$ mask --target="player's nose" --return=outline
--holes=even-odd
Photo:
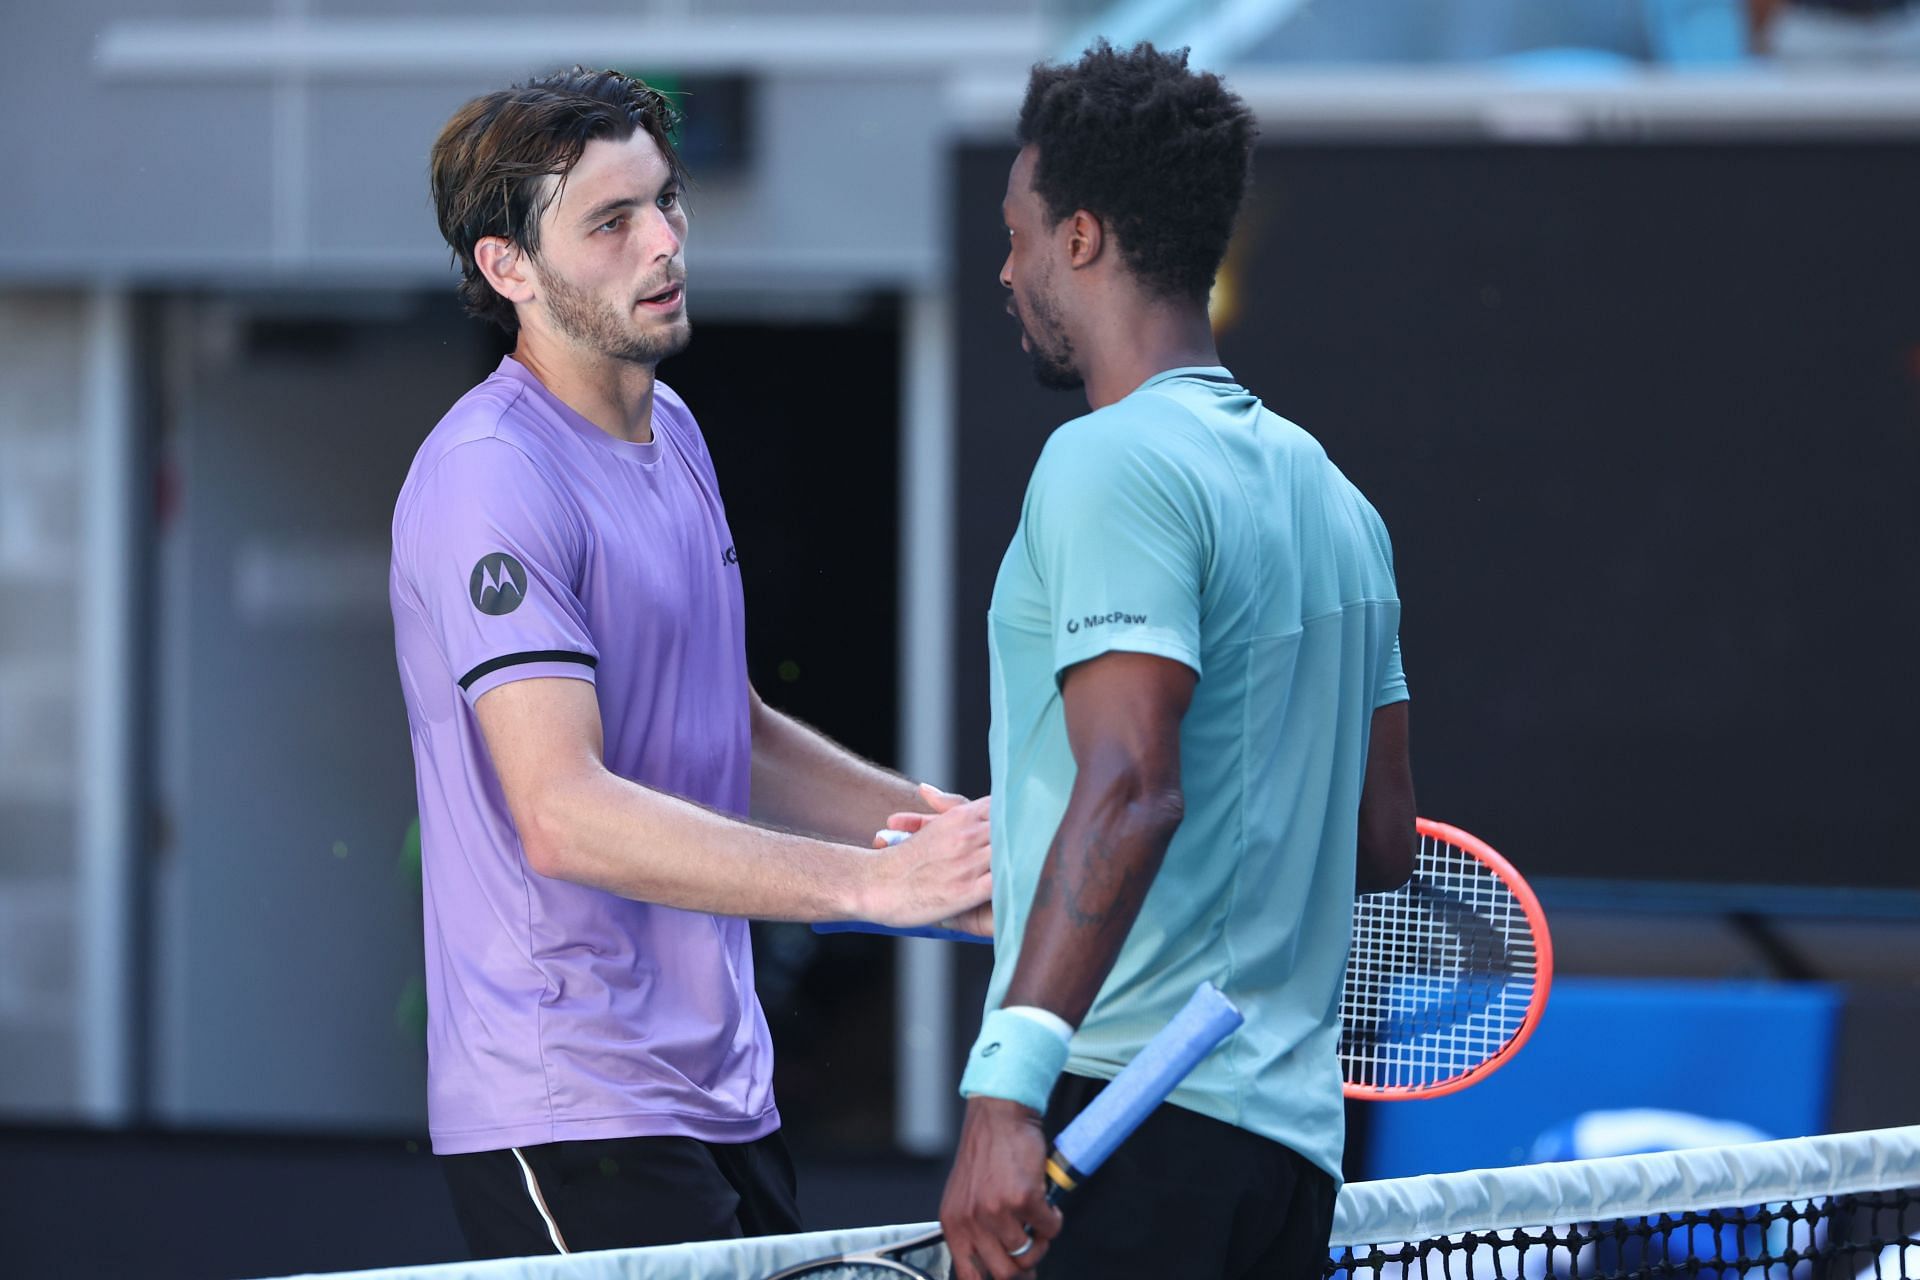
[[[677,255],[684,242],[682,230],[676,226],[665,210],[655,210],[654,215],[647,223],[647,247],[653,257],[672,257]]]

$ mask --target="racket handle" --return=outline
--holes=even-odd
[[[1047,1161],[1050,1201],[1096,1171],[1117,1147],[1208,1053],[1244,1022],[1243,1015],[1216,987],[1202,982],[1184,1008],[1144,1046],[1106,1088],[1061,1132]]]
[[[940,940],[991,945],[992,938],[963,931],[946,929],[935,926],[907,927],[893,927],[862,921],[815,922],[811,927],[816,934],[828,934],[855,932],[903,937],[930,938]]]

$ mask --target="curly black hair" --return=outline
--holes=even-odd
[[[1257,128],[1248,106],[1214,74],[1189,70],[1185,48],[1163,53],[1144,42],[1122,52],[1101,39],[1075,65],[1041,64],[1033,69],[1017,128],[1017,141],[1038,151],[1033,183],[1055,223],[1082,209],[1098,216],[1118,241],[1123,260],[1147,289],[1166,297],[1205,301],[1223,259],[1249,178]]]
[[[539,216],[559,191],[545,179],[570,174],[589,142],[603,139],[622,142],[641,130],[653,138],[677,180],[686,177],[672,139],[681,118],[666,95],[623,73],[577,66],[469,100],[444,126],[430,153],[430,180],[440,229],[462,274],[458,291],[470,314],[493,321],[510,334],[518,329],[514,306],[495,292],[475,263],[475,246],[482,237],[506,237],[531,255],[539,250]]]

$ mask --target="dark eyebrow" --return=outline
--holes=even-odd
[[[615,214],[635,207],[640,204],[639,198],[631,196],[621,196],[606,201],[584,214],[579,221],[581,226],[593,226],[601,224]]]
[[[580,225],[586,227],[597,226],[617,213],[637,207],[644,202],[642,197],[627,195],[609,199],[581,216]],[[656,199],[670,191],[679,191],[682,182],[676,177],[670,176],[662,185],[660,191],[652,198]]]

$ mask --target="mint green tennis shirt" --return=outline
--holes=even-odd
[[[1247,1022],[1176,1089],[1172,1102],[1285,1144],[1338,1179],[1344,1135],[1337,1036],[1354,892],[1358,815],[1372,710],[1408,696],[1398,654],[1399,605],[1384,522],[1309,434],[1271,412],[1220,368],[1179,368],[1154,376],[1121,401],[1063,425],[1050,438],[1030,480],[1019,526],[998,573],[989,616],[995,965],[986,1008],[999,1008],[1015,969],[1036,885],[1076,778],[1059,686],[1066,669],[1115,650],[1156,655],[1190,666],[1200,677],[1180,734],[1184,817],[1113,970],[1072,1041],[1068,1072],[1111,1079],[1205,980],[1218,985],[1244,1012]]]

